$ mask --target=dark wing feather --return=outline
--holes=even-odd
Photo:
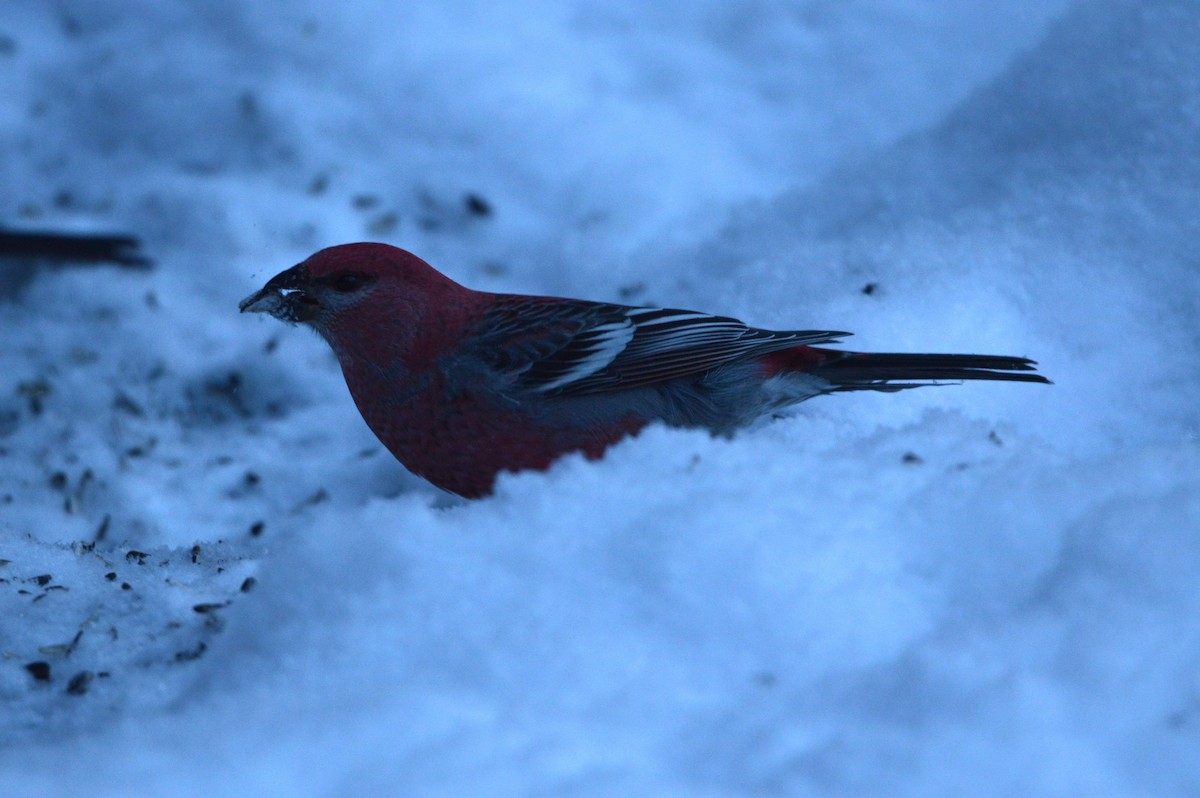
[[[685,310],[633,307],[575,300],[514,297],[498,302],[488,311],[472,339],[473,348],[491,367],[510,375],[516,386],[541,393],[575,395],[621,390],[653,384],[707,371],[721,365],[796,346],[832,343],[849,333],[826,331],[774,331],[752,328],[735,319]]]
[[[632,323],[614,306],[584,301],[513,296],[501,299],[491,306],[464,345],[491,368],[507,376],[520,387],[535,389],[569,379],[572,372],[579,372],[593,361],[599,369],[608,359],[602,348],[619,344],[621,338],[632,337]]]

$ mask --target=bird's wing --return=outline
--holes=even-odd
[[[522,389],[549,394],[587,394],[634,388],[707,371],[719,365],[795,346],[831,343],[849,334],[831,331],[774,331],[752,328],[735,319],[686,310],[628,306],[563,299],[511,297],[498,301],[489,309],[469,339],[471,351]]]

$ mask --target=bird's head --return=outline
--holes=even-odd
[[[353,317],[362,323],[379,314],[391,316],[414,313],[441,293],[464,290],[415,255],[401,249],[380,243],[357,243],[335,246],[319,251],[301,263],[276,275],[267,282],[264,287],[241,302],[239,307],[242,312],[263,312],[287,322],[308,324],[328,338],[335,336],[343,321]]]

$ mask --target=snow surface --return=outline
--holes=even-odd
[[[1186,0],[807,2],[354,3],[86,3],[7,0],[0,14],[0,221],[82,230],[127,229],[144,236],[156,270],[47,269],[0,303],[0,795],[1153,796],[1200,795],[1200,35],[1200,4]],[[989,384],[821,399],[728,441],[654,427],[593,463],[570,457],[547,473],[504,477],[494,498],[468,504],[447,499],[391,461],[358,418],[330,353],[309,333],[236,313],[237,300],[320,246],[365,238],[402,244],[474,287],[695,307],[768,326],[855,330],[861,350],[983,352],[1035,356],[1055,386]],[[48,662],[50,681],[33,679],[28,663]],[[471,213],[468,194],[493,212]]]

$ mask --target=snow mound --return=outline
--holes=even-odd
[[[949,2],[749,5],[742,20],[715,3],[681,26],[634,5],[464,22],[471,4],[393,12],[374,2],[312,27],[304,10],[211,12],[131,6],[79,18],[64,36],[25,3],[36,57],[16,41],[13,91],[94,73],[103,90],[46,111],[53,120],[91,120],[142,65],[111,57],[162,20],[179,22],[156,48],[191,46],[137,106],[153,135],[137,150],[127,117],[76,143],[68,123],[45,141],[25,135],[11,185],[54,184],[77,162],[102,171],[105,156],[128,168],[130,185],[113,199],[111,220],[145,224],[161,265],[154,273],[44,272],[0,311],[7,390],[0,391],[0,694],[0,793],[16,795],[378,794],[599,795],[1181,795],[1200,791],[1200,588],[1200,271],[1197,267],[1200,5],[1182,0],[1095,0],[1075,6],[1030,51],[1011,57],[1049,15],[1047,4],[1001,4],[1027,21],[990,41],[986,68],[968,50],[903,48],[914,30],[941,30],[937,41],[979,42],[981,15]],[[505,476],[494,497],[470,504],[448,500],[392,463],[358,420],[331,357],[311,335],[236,316],[236,299],[319,244],[363,237],[365,228],[419,251],[471,285],[695,306],[765,326],[852,329],[861,350],[968,351],[1035,356],[1055,386],[973,385],[818,400],[729,440],[653,427],[594,462],[570,456],[546,473]],[[209,57],[266,87],[248,104],[221,81],[205,128],[173,122],[172,80],[200,87]],[[801,82],[763,52],[809,53],[830,71]],[[788,155],[793,130],[848,139],[815,155]],[[551,36],[542,60],[518,57],[487,25],[531,43]],[[901,96],[920,106],[892,122],[868,110],[875,99]],[[950,52],[964,75],[953,86],[921,77]],[[713,97],[746,110],[726,125],[694,109]],[[857,86],[853,52],[879,52]],[[591,117],[577,97],[599,102],[607,121],[583,130]],[[646,152],[619,132],[652,129]],[[489,200],[487,215],[463,197],[478,188]],[[289,114],[303,96],[325,114]],[[548,137],[528,119],[547,114]]]

